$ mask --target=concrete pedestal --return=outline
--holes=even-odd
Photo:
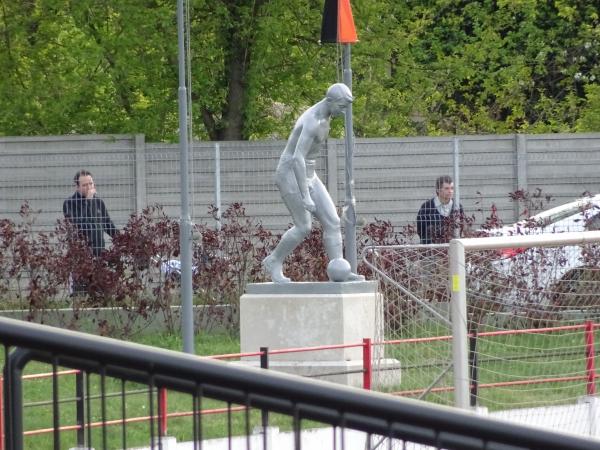
[[[281,284],[271,283],[249,284],[240,301],[241,352],[257,352],[263,346],[270,350],[299,348],[345,344],[360,344],[365,337],[376,341],[381,340],[383,335],[383,313],[376,281],[344,282],[291,283]],[[314,351],[306,351],[269,355],[269,368],[275,370],[322,379],[355,386],[362,386],[363,373],[362,346]],[[246,364],[258,365],[258,358],[247,358]],[[399,382],[399,362],[389,361],[383,365],[397,365]],[[382,352],[381,347],[377,346],[372,351]]]

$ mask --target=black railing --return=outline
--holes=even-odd
[[[250,444],[253,420],[263,429],[275,414],[289,417],[294,435],[292,449],[311,448],[302,445],[302,434],[307,427],[333,426],[333,446],[323,444],[321,448],[346,449],[344,437],[336,438],[338,430],[356,430],[364,432],[366,449],[413,448],[402,444],[419,443],[439,449],[502,449],[587,450],[600,449],[600,441],[525,427],[478,416],[464,411],[352,388],[205,359],[190,355],[0,317],[0,341],[5,345],[4,398],[5,449],[20,450],[24,448],[22,375],[27,363],[38,361],[52,365],[54,375],[52,385],[52,416],[53,438],[49,448],[65,449],[61,434],[61,405],[56,371],[61,367],[79,369],[86,377],[86,388],[77,394],[89,396],[89,376],[99,376],[100,404],[94,413],[101,417],[101,432],[92,437],[90,426],[93,406],[89,400],[85,402],[86,411],[77,410],[77,420],[81,422],[78,444],[82,448],[108,449],[109,433],[120,435],[119,449],[127,446],[125,397],[123,400],[122,423],[120,432],[109,431],[106,402],[107,381],[114,379],[123,383],[131,381],[149,386],[148,408],[150,419],[148,442],[156,442],[155,448],[162,448],[158,419],[163,412],[158,410],[154,393],[164,388],[189,394],[193,408],[191,439],[198,450],[202,447],[205,416],[201,412],[202,402],[213,399],[225,402],[229,406],[228,421],[223,433],[232,442],[234,433],[245,437],[246,448],[268,449],[267,430],[262,430],[262,440],[258,447]],[[233,425],[230,418],[232,404],[247,408],[239,424]],[[263,412],[253,419],[250,412],[253,408]]]

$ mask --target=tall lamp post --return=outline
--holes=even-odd
[[[179,112],[179,138],[180,160],[181,204],[180,229],[181,291],[181,299],[182,309],[181,314],[184,352],[194,354],[193,308],[192,281],[192,227],[189,209],[188,148],[188,118],[186,76],[186,60],[184,24],[184,0],[177,0],[178,55],[178,62],[179,84],[178,92]]]

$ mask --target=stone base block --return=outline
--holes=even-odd
[[[375,282],[351,282],[347,283],[295,283],[277,284],[273,283],[249,284],[244,295],[240,298],[240,336],[242,353],[258,351],[262,347],[267,347],[271,350],[346,344],[360,344],[364,338],[376,339],[376,322],[382,311],[378,311],[377,286]],[[284,353],[272,356],[270,360],[304,361],[336,361],[357,360],[362,358],[362,347],[349,347],[308,352]]]
[[[376,342],[383,338],[383,315],[381,298],[375,281],[354,282],[288,283],[283,284],[269,283],[249,284],[240,300],[240,321],[241,353],[258,352],[261,347],[266,347],[271,351],[312,347],[333,346],[333,349],[286,352],[269,355],[269,368],[293,374],[318,378],[356,386],[362,386],[363,375],[362,344],[364,337]],[[373,359],[381,360],[382,346],[373,346]],[[246,358],[245,363],[257,366],[257,358]],[[399,362],[390,360],[393,369],[400,371]]]

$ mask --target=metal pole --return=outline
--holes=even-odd
[[[352,114],[352,104],[349,104],[345,114],[345,200],[343,212],[345,243],[345,257],[350,264],[352,272],[357,273],[356,227],[355,199],[353,193],[354,182],[353,175],[353,160],[354,140]],[[343,82],[352,91],[351,49],[351,44],[343,44],[343,51],[342,63],[343,71]]]
[[[220,155],[220,147],[219,143],[215,143],[215,162],[214,177],[215,187],[214,185],[215,193],[215,206],[217,210],[216,213],[216,225],[215,227],[217,231],[221,230],[221,179],[220,172],[221,174],[220,163],[221,162]]]
[[[180,243],[181,277],[181,296],[182,310],[181,315],[184,352],[194,354],[194,346],[193,313],[192,292],[192,275],[191,271],[192,261],[192,232],[191,219],[189,211],[188,153],[188,119],[185,62],[184,11],[184,0],[178,0],[177,6],[179,85],[178,93],[179,109],[179,131],[181,198]]]
[[[162,387],[158,389],[158,400],[159,432],[159,436],[167,436],[168,430],[168,396],[167,389]]]
[[[478,391],[478,387],[479,382],[478,377],[478,354],[477,345],[478,339],[477,334],[477,330],[475,329],[469,338],[469,357],[470,377],[471,388],[470,401],[470,407],[477,407]]]
[[[585,324],[585,332],[586,354],[586,361],[587,383],[587,395],[592,396],[596,394],[596,377],[594,359],[595,359],[594,342],[594,325],[592,321],[588,320]]]
[[[370,338],[363,338],[363,389],[367,390],[371,390],[372,382],[372,342]]]
[[[469,409],[469,389],[468,356],[466,291],[464,247],[459,240],[451,240],[449,247],[449,270],[451,290],[451,307],[452,333],[453,339],[452,343],[455,395],[455,406],[459,408]]]
[[[76,421],[78,428],[76,433],[77,439],[77,446],[80,448],[84,448],[85,444],[85,398],[84,375],[83,371],[78,371],[75,376],[76,402]]]
[[[261,421],[263,429],[264,437],[264,445],[266,449],[267,436],[269,424],[269,410],[261,410]],[[260,367],[263,369],[269,369],[269,347],[260,347]]]
[[[453,142],[454,146],[453,159],[454,171],[453,175],[454,183],[454,197],[453,201],[455,201],[456,211],[460,211],[460,174],[459,170],[460,164],[460,145],[458,137],[454,137]],[[454,227],[453,234],[454,238],[460,238],[460,221],[463,221],[461,216],[458,220],[454,219]]]

